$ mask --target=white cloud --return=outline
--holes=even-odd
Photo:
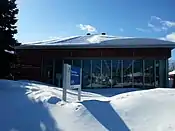
[[[144,32],[152,32],[150,30],[141,28],[136,28],[137,31]]]
[[[155,16],[151,16],[151,18],[148,22],[148,27],[152,29],[153,31],[157,32],[166,31],[170,28],[175,27],[175,22],[171,21],[163,20],[159,17]]]
[[[120,28],[120,31],[123,32],[125,30],[122,28]]]
[[[142,32],[149,32],[153,31],[156,32],[160,32],[165,31],[165,32],[170,28],[175,27],[175,22],[161,19],[160,17],[155,16],[151,16],[151,17],[147,24],[148,28],[149,29],[137,28],[135,29]]]
[[[175,32],[172,32],[172,33],[165,36],[165,37],[159,39],[166,40],[170,41],[175,42]]]
[[[161,20],[161,18],[156,16],[151,16],[151,19]]]
[[[155,26],[153,24],[149,23],[148,22],[148,27],[154,28]]]
[[[172,33],[167,35],[166,38],[168,40],[175,42],[175,32]]]
[[[175,27],[175,22],[169,21],[162,21],[162,24],[170,28],[173,27]]]
[[[80,24],[78,25],[77,26],[77,27],[84,31],[86,31],[90,33],[95,32],[97,32],[96,28],[90,25],[86,25]]]

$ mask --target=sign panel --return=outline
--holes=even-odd
[[[74,88],[79,88],[81,85],[81,81],[80,83],[81,79],[81,76],[80,78],[81,72],[81,68],[77,67],[71,66],[71,78],[70,79],[71,83],[70,84],[71,88],[76,89]]]
[[[78,87],[78,99],[80,102],[81,98],[81,84],[82,70],[81,68],[72,66],[67,64],[64,64],[63,73],[63,100],[66,101],[67,89],[77,89]]]

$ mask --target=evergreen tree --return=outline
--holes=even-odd
[[[17,15],[19,10],[18,10],[16,2],[16,0],[0,0],[0,62],[1,60],[0,69],[0,78],[5,78],[5,76],[9,75],[11,67],[12,62],[14,62],[15,54],[9,52],[15,51],[14,48],[14,46],[19,45],[19,44],[15,38],[14,37],[15,34],[17,34],[17,28],[16,24],[17,20],[16,15]]]

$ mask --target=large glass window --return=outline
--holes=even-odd
[[[72,60],[67,59],[63,62],[78,67],[82,67],[82,87],[85,88],[104,88],[109,87],[107,88],[116,87],[142,87],[142,86],[146,88],[155,87],[153,86],[159,87],[160,85],[160,77],[162,80],[162,85],[166,85],[166,70],[163,69],[166,68],[166,60],[155,60],[145,59],[147,60],[139,59],[135,60],[123,59],[124,60],[116,59],[91,59],[86,59],[82,60],[78,59]],[[63,61],[61,60],[56,60],[55,63],[55,79],[54,84],[59,86],[60,88],[62,85],[62,80],[61,76],[62,70],[62,65]],[[53,62],[52,60],[47,60],[49,61],[44,61],[44,71],[43,73],[49,83],[53,82],[52,78]]]

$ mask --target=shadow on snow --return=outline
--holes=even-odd
[[[14,85],[15,84],[19,84],[12,81],[11,82],[12,85],[9,84],[10,81],[5,82],[7,81],[2,82],[1,80],[0,91],[0,101],[1,105],[0,110],[0,124],[1,122],[0,129],[3,131],[8,131],[12,130],[17,131],[57,131],[61,130],[57,128],[55,120],[52,117],[47,108],[42,104],[44,103],[32,101],[26,94],[27,89],[25,87],[29,85],[26,83],[16,85],[16,89]]]
[[[113,108],[110,104],[111,103],[104,101],[92,100],[89,100],[81,102],[86,108],[99,122],[100,123],[108,130],[111,131],[129,131],[129,129],[122,119],[121,118]]]
[[[106,88],[104,89],[83,89],[83,91],[88,92],[99,94],[103,96],[110,97],[120,94],[129,92],[138,91],[142,89],[136,88]]]

